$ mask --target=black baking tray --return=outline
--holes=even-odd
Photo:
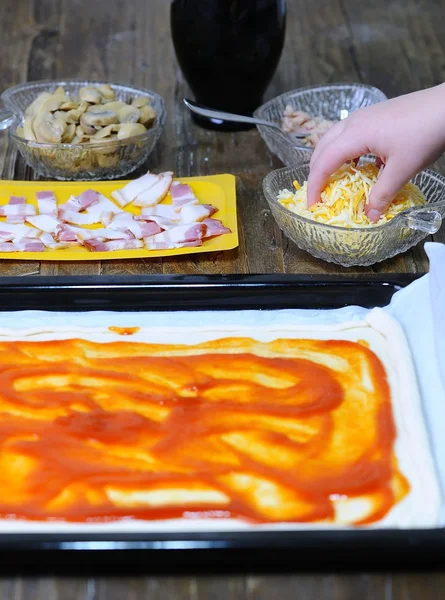
[[[136,534],[26,534],[0,535],[0,567],[1,571],[66,572],[102,571],[115,573],[126,571],[159,572],[200,571],[261,571],[339,568],[347,569],[366,568],[439,568],[445,566],[445,529],[429,530],[386,530],[267,532]],[[146,310],[224,310],[300,308],[332,309],[350,305],[369,307],[388,305],[394,293],[414,280],[419,275],[383,275],[344,277],[325,277],[280,275],[198,276],[170,276],[122,277],[32,277],[0,279],[0,311],[37,310],[91,311],[100,310],[135,311]]]

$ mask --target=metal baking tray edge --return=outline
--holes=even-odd
[[[0,535],[0,570],[4,572],[118,572],[163,572],[294,571],[333,568],[350,569],[426,569],[439,568],[445,566],[445,529],[419,530],[387,530],[369,530],[207,533],[131,534],[30,534]],[[416,279],[419,275],[378,275],[371,276],[328,277],[280,275],[189,276],[185,275],[161,275],[137,277],[28,277],[0,278],[0,311],[37,310],[61,310],[76,311],[107,310],[133,311],[146,310],[223,310],[298,308],[318,308],[325,309],[354,305],[369,307],[387,305],[394,293]]]

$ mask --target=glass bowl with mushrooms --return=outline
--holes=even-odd
[[[16,117],[10,126],[10,136],[19,151],[29,165],[44,177],[61,180],[97,180],[123,177],[143,164],[154,148],[165,124],[166,114],[163,97],[154,92],[143,88],[91,80],[47,80],[22,84],[5,90],[1,97],[5,106]]]

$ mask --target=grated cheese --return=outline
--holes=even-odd
[[[321,195],[321,202],[307,209],[307,184],[306,180],[301,186],[298,181],[293,182],[296,192],[285,189],[280,191],[277,198],[281,204],[296,214],[330,225],[345,227],[368,227],[381,225],[388,222],[401,212],[409,208],[426,203],[425,199],[419,188],[411,183],[407,183],[399,192],[385,213],[377,223],[370,222],[364,211],[368,203],[372,186],[376,183],[380,170],[372,162],[359,167],[347,163],[331,176]]]

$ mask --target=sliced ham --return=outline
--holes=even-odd
[[[40,191],[36,192],[36,196],[40,215],[49,215],[55,217],[57,216],[57,202],[53,192],[51,191]]]
[[[180,220],[182,224],[186,224],[203,221],[204,219],[209,217],[217,211],[217,209],[210,205],[204,205],[200,204],[194,205],[189,204],[184,206],[179,214],[180,214]]]
[[[177,212],[181,211],[184,206],[198,204],[198,201],[189,185],[185,184],[182,184],[178,182],[174,182],[171,187],[170,192],[172,199],[172,204],[175,211]]]
[[[178,243],[189,242],[200,240],[206,235],[207,229],[206,225],[199,223],[195,223],[190,225],[180,225],[153,236],[151,241],[156,242]]]
[[[86,247],[91,251],[96,252],[114,251],[121,250],[130,250],[139,249],[143,247],[143,241],[134,239],[132,240],[115,240],[104,242],[97,240],[85,240],[82,244]]]
[[[121,208],[135,200],[138,195],[155,185],[159,179],[158,175],[147,173],[141,177],[130,182],[120,190],[113,191],[111,195]]]
[[[222,222],[216,219],[207,218],[202,221],[203,224],[207,226],[207,231],[204,237],[207,238],[214,237],[225,234],[231,233],[231,230],[223,225]]]
[[[46,233],[55,233],[60,224],[59,220],[48,214],[42,214],[31,217],[27,217],[26,221],[38,229],[39,229]]]
[[[173,173],[171,172],[165,172],[158,175],[158,180],[154,185],[138,194],[133,203],[134,206],[147,207],[154,206],[163,200],[167,194],[171,186]]]
[[[145,247],[149,250],[159,250],[174,249],[188,247],[197,247],[202,246],[202,240],[196,240],[188,242],[177,243],[171,242],[153,242],[151,237],[144,239]]]

